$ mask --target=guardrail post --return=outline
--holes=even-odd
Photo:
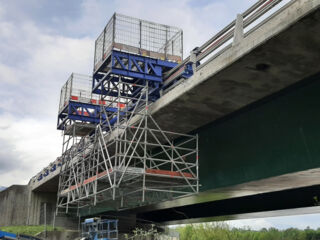
[[[240,14],[238,14],[236,20],[236,22],[234,30],[234,36],[233,43],[232,45],[234,46],[241,42],[243,38],[244,35],[243,30],[243,16]]]
[[[194,74],[196,72],[197,62],[197,56],[199,53],[198,47],[194,48],[190,53],[190,61],[192,64],[192,68]]]

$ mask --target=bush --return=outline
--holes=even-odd
[[[292,228],[284,230],[280,230],[273,228],[265,229],[265,228],[259,231],[256,231],[248,229],[241,229],[233,228],[231,229],[228,225],[219,223],[209,223],[205,224],[185,225],[187,226],[177,228],[180,234],[180,240],[245,240],[320,240],[320,229],[314,230],[308,228],[303,230]]]

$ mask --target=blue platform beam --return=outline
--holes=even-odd
[[[106,119],[106,115],[104,114],[103,107],[105,110],[105,112],[110,113],[115,112],[118,110],[116,108],[87,103],[79,102],[72,101],[70,100],[63,110],[58,114],[58,121],[57,128],[60,130],[64,130],[65,124],[68,119],[70,120],[96,124],[100,122],[100,120],[104,120]]]
[[[92,88],[92,92],[98,94],[102,94],[106,95],[110,93],[111,85],[113,81],[119,81],[119,76],[123,76],[122,81],[130,82],[132,83],[143,84],[143,81],[147,80],[153,82],[155,88],[159,88],[163,80],[163,73],[177,66],[176,62],[167,61],[138,55],[129,53],[119,52],[121,51],[112,50],[109,56],[95,73],[93,77]],[[104,72],[105,74],[100,73]]]

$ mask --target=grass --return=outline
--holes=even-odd
[[[0,230],[3,231],[18,234],[22,234],[34,236],[38,233],[44,231],[45,227],[44,225],[38,225],[34,226],[12,226],[0,227]],[[55,230],[59,231],[63,231],[64,229],[60,227],[56,227],[54,230],[52,226],[47,226],[47,231],[51,231]]]

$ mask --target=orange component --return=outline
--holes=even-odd
[[[88,112],[78,111],[77,110],[77,114],[85,116],[89,116],[89,113]]]
[[[118,103],[118,107],[121,108],[125,108],[125,104],[121,103]]]
[[[108,174],[106,173],[108,172],[104,171],[100,173],[96,176],[99,178]]]
[[[91,103],[96,104],[97,102],[97,100],[91,99]]]
[[[78,96],[71,96],[71,100],[78,100]]]
[[[106,105],[106,101],[103,101],[99,100],[99,104]]]
[[[163,175],[167,175],[172,177],[177,176],[184,176],[188,178],[192,178],[193,177],[191,173],[182,172],[182,173],[174,171],[163,170],[155,169],[146,169],[146,173],[155,174]]]
[[[96,174],[95,176],[89,178],[83,181],[83,185],[87,184],[91,182],[92,182],[97,179],[97,178]]]

